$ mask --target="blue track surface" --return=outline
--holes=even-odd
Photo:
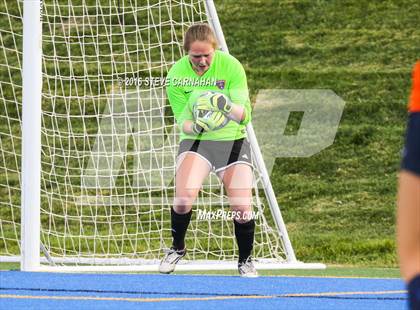
[[[406,309],[406,299],[403,282],[398,279],[334,278],[306,277],[263,277],[248,279],[232,276],[157,275],[113,274],[69,274],[47,273],[26,273],[15,271],[0,272],[0,309],[133,309],[137,308],[170,309],[192,308],[197,309],[226,308],[257,309],[400,309]],[[297,296],[292,294],[302,294]]]

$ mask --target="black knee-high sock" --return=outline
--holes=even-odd
[[[239,223],[234,220],[235,231],[235,235],[237,240],[239,252],[239,262],[244,262],[251,254],[253,248],[254,236],[255,227],[255,223],[254,219],[253,219],[245,223]]]
[[[192,210],[185,214],[179,214],[174,211],[172,207],[171,209],[171,226],[173,241],[172,245],[175,249],[180,250],[184,249],[185,248],[185,244],[184,240],[189,223],[191,218],[192,212]]]

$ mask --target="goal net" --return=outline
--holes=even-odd
[[[178,138],[173,117],[165,93],[165,78],[172,64],[183,55],[182,42],[184,33],[192,23],[209,21],[214,27],[215,17],[210,19],[209,11],[214,9],[213,1],[193,0],[45,0],[41,2],[42,30],[42,63],[41,126],[40,130],[41,142],[40,231],[32,232],[40,235],[41,264],[78,267],[87,266],[105,266],[153,269],[171,245],[170,212],[174,194],[175,157],[177,152]],[[23,1],[10,2],[5,0],[0,3],[0,94],[0,254],[2,261],[21,260],[21,159],[32,154],[22,154],[22,89]],[[234,262],[238,255],[232,220],[217,216],[203,216],[203,212],[219,214],[230,209],[218,178],[212,175],[205,181],[193,209],[193,215],[186,238],[188,253],[183,264],[192,266],[217,261],[216,268],[224,268],[220,262]],[[255,241],[253,256],[260,262],[295,262],[293,250],[287,249],[287,232],[281,229],[282,220],[276,204],[270,205],[261,171],[255,168],[253,207],[257,215]]]

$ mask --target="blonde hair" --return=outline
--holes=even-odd
[[[210,43],[215,50],[218,46],[216,37],[213,31],[209,25],[205,23],[198,23],[189,27],[185,34],[184,39],[183,47],[186,52],[189,52],[192,43],[196,41],[204,41]]]

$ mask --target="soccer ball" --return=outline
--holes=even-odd
[[[193,106],[193,115],[194,119],[200,118],[211,121],[214,124],[216,124],[216,127],[212,130],[217,130],[223,128],[228,123],[230,119],[225,116],[221,111],[214,111],[210,109],[206,109],[200,108],[195,104]],[[211,102],[211,100],[218,100],[219,97],[224,97],[224,95],[219,93],[213,92],[207,92],[198,97],[204,97]]]

